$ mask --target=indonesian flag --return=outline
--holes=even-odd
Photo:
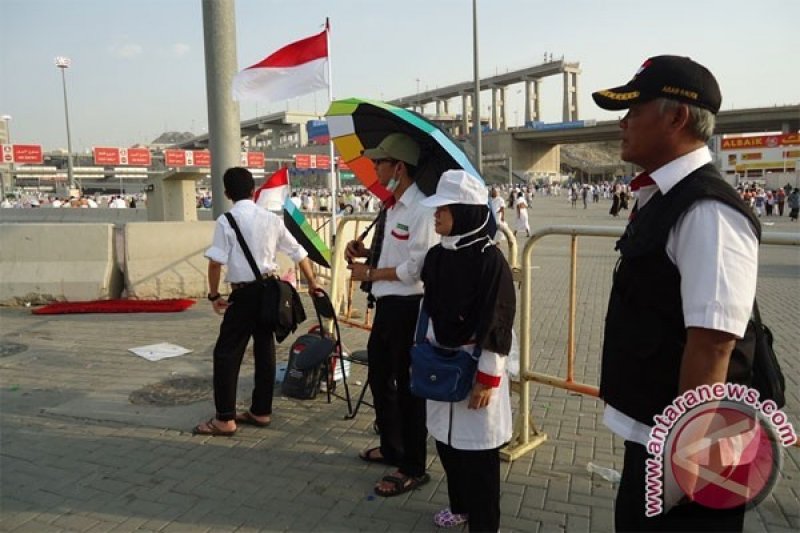
[[[328,57],[327,33],[328,28],[326,23],[326,29],[318,34],[292,43],[280,49],[261,61],[239,72],[233,79],[233,98],[240,101],[249,100],[275,101],[303,95],[328,86],[325,77],[325,63]]]
[[[268,210],[275,211],[280,211],[283,207],[285,199],[289,197],[288,168],[285,167],[280,169],[267,178],[261,187],[255,191],[254,200],[256,204]]]

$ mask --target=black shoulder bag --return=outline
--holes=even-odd
[[[230,212],[226,212],[225,215],[235,233],[239,244],[254,274],[256,283],[261,284],[263,301],[261,311],[261,322],[273,328],[276,341],[280,342],[296,330],[298,325],[306,319],[306,315],[298,294],[292,285],[275,276],[264,278],[260,271],[248,246],[234,218]]]
[[[743,382],[759,392],[760,401],[772,400],[781,409],[785,404],[785,379],[778,360],[773,348],[773,335],[769,328],[762,323],[758,306],[755,300],[752,315],[748,323],[744,336],[736,342],[731,358],[729,369],[729,376],[734,381]]]

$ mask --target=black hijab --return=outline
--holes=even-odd
[[[516,299],[511,271],[505,258],[490,239],[496,230],[496,225],[488,207],[484,205],[451,204],[449,208],[453,218],[453,227],[449,236],[444,237],[443,241],[455,242],[456,249],[447,249],[440,243],[427,252],[421,275],[425,288],[423,305],[432,320],[437,341],[444,346],[454,347],[476,341],[483,349],[506,355],[510,349]]]

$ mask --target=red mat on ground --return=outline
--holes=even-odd
[[[119,299],[115,300],[102,300],[75,302],[56,302],[33,310],[33,314],[61,314],[84,313],[152,313],[175,312],[183,311],[194,305],[195,300],[187,299],[143,300],[132,300]]]

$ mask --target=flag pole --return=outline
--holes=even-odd
[[[337,171],[333,141],[329,131],[330,177],[331,201],[331,248],[335,246],[337,225],[336,216],[338,206],[337,195],[337,182],[336,175]],[[325,26],[328,55],[327,61],[328,71],[328,87],[329,105],[333,103],[332,72],[332,57],[330,41],[330,26],[329,19],[327,16]]]

